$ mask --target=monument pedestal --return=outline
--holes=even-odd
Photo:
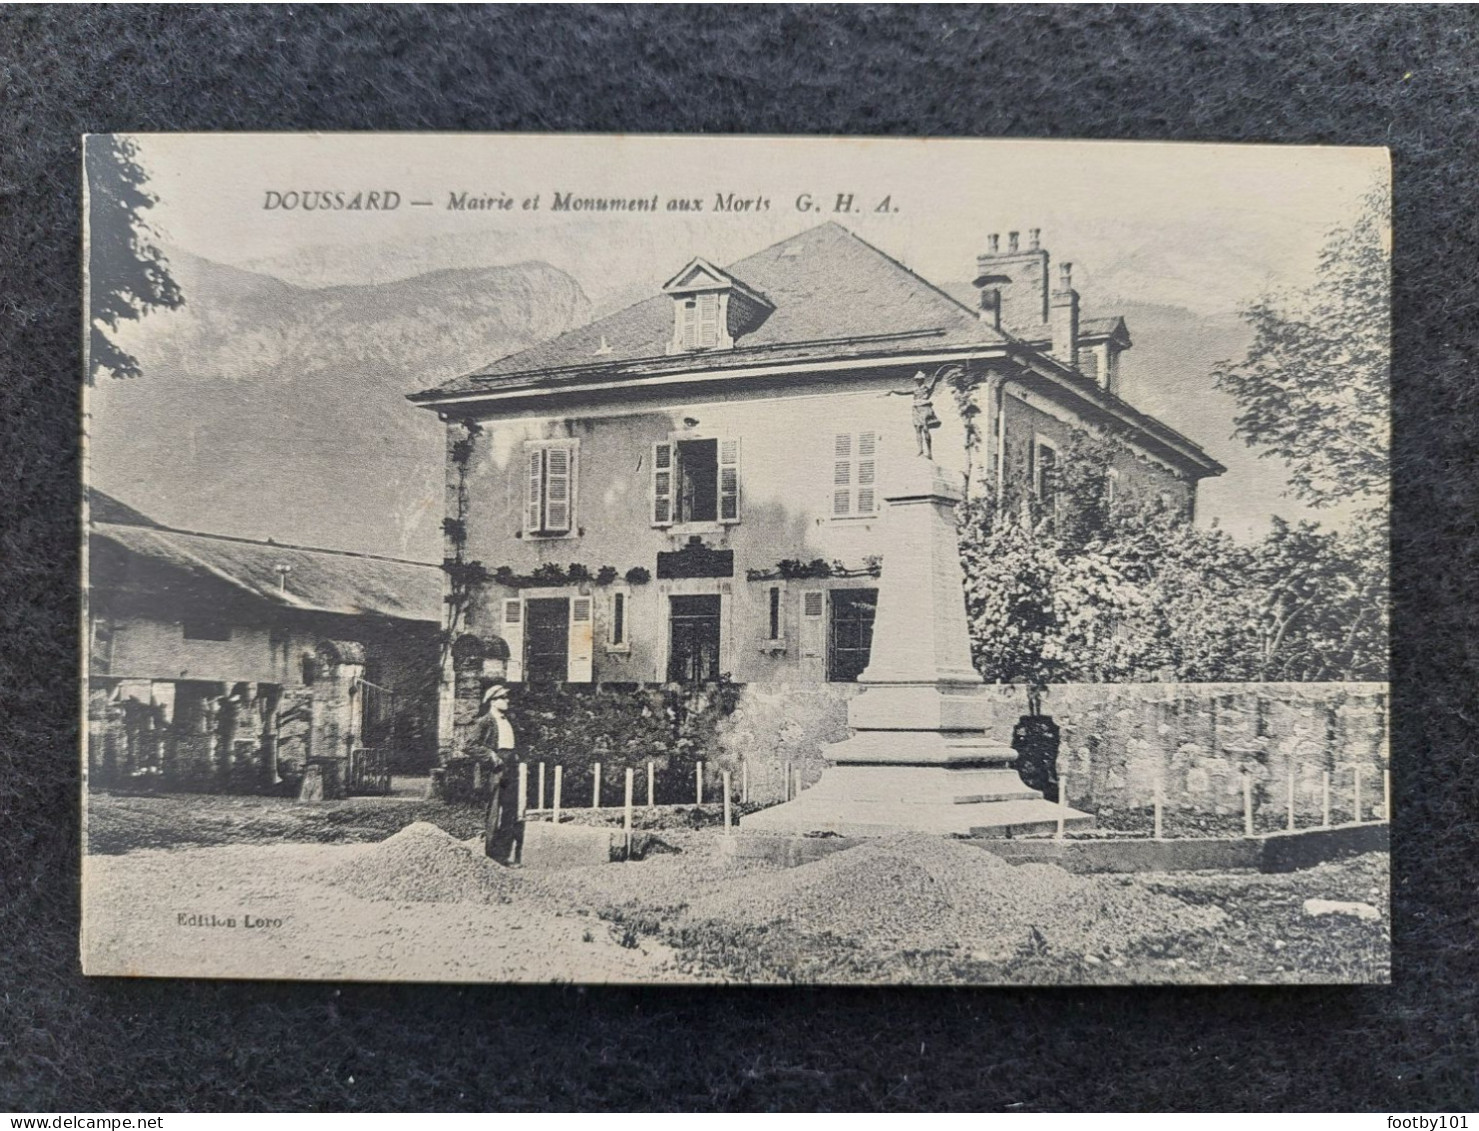
[[[1006,836],[1054,830],[1060,820],[1073,829],[1093,825],[1093,817],[1049,802],[1022,782],[1014,767],[1016,751],[987,737],[988,693],[971,661],[954,514],[960,494],[932,460],[910,460],[885,496],[890,506],[883,527],[885,544],[870,664],[858,679],[867,689],[848,705],[852,737],[825,749],[828,766],[820,781],[791,801],[744,817],[739,831],[753,834],[877,836],[909,831],[976,836]]]

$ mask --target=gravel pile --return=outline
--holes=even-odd
[[[980,960],[1003,960],[1027,948],[1059,955],[1113,955],[1142,940],[1212,930],[1227,920],[1217,907],[1197,906],[1109,877],[1077,877],[1054,865],[1012,865],[984,850],[933,836],[906,835],[848,849],[802,867],[756,875],[711,890],[690,903],[688,917],[735,924],[786,923],[807,933],[827,933],[891,951],[963,950]]]
[[[491,861],[431,823],[417,822],[323,874],[322,881],[345,889],[363,899],[400,902],[506,902],[521,889],[521,877]]]

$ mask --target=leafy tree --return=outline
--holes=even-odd
[[[1258,678],[1306,680],[1368,678],[1385,678],[1386,631],[1386,590],[1384,569],[1372,569],[1370,550],[1359,533],[1355,535],[1326,532],[1310,522],[1291,525],[1275,517],[1270,534],[1253,549],[1249,584],[1261,597],[1258,621],[1259,663]]]
[[[1239,403],[1234,429],[1248,444],[1289,462],[1291,486],[1298,496],[1316,508],[1357,497],[1383,508],[1388,477],[1390,292],[1388,222],[1391,192],[1384,186],[1369,193],[1355,222],[1331,232],[1320,256],[1317,282],[1308,292],[1271,294],[1252,304],[1242,316],[1254,328],[1254,340],[1244,360],[1220,363],[1213,372],[1219,388],[1229,391]]]
[[[999,512],[979,503],[966,511],[960,536],[974,661],[986,680],[1027,685],[1030,695],[1053,682],[1085,682],[1385,679],[1384,575],[1358,533],[1329,533],[1310,523],[1293,526],[1276,519],[1270,535],[1252,546],[1241,546],[1220,529],[1198,529],[1179,515],[1157,506],[1123,506],[1110,524],[1085,541],[1054,530],[1052,519],[1033,520],[1023,509]]]
[[[138,361],[118,345],[116,335],[122,321],[139,319],[150,309],[173,309],[183,305],[183,297],[169,270],[168,262],[156,244],[157,233],[143,215],[158,199],[147,188],[147,175],[137,160],[138,146],[131,138],[115,135],[88,137],[83,154],[88,190],[90,357],[89,381],[104,372],[120,379],[141,376]]]

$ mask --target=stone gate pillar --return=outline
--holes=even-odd
[[[350,752],[359,741],[361,707],[359,682],[364,678],[365,650],[357,641],[321,641],[316,650],[317,670],[313,684],[313,723],[311,764],[320,766],[324,780],[325,796],[340,796],[346,779]]]

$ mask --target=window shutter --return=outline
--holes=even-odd
[[[842,433],[835,436],[834,447],[834,468],[832,512],[834,516],[846,516],[852,513],[851,501],[852,491],[852,437],[850,433]]]
[[[574,683],[591,683],[593,672],[593,642],[592,597],[572,597],[569,603],[570,621],[567,660],[567,681]]]
[[[543,506],[544,470],[543,449],[536,447],[527,448],[528,477],[527,481],[525,531],[537,532],[543,529]]]
[[[523,682],[523,636],[522,601],[518,599],[505,599],[503,603],[502,628],[502,636],[508,647],[510,655],[507,664],[506,679],[510,682]]]
[[[822,630],[825,608],[825,593],[820,590],[808,590],[801,593],[801,652],[803,656],[820,656],[822,652],[823,634]]]
[[[681,301],[680,308],[681,312],[680,337],[681,347],[685,349],[694,349],[697,343],[697,324],[698,320],[697,301],[694,297]]]
[[[561,533],[569,531],[572,525],[572,509],[575,474],[575,451],[569,447],[550,447],[545,450],[545,510],[543,530],[550,533]]]
[[[699,296],[699,322],[696,345],[705,349],[717,346],[719,340],[718,323],[719,295],[710,293]]]
[[[654,525],[670,525],[673,521],[674,478],[673,455],[673,445],[668,442],[654,443],[652,463],[653,501],[652,521]]]
[[[719,441],[718,492],[718,515],[721,522],[739,522],[740,468],[740,441],[736,438]]]
[[[856,470],[857,499],[856,512],[860,514],[871,514],[877,512],[876,476],[877,434],[873,432],[859,433]]]

